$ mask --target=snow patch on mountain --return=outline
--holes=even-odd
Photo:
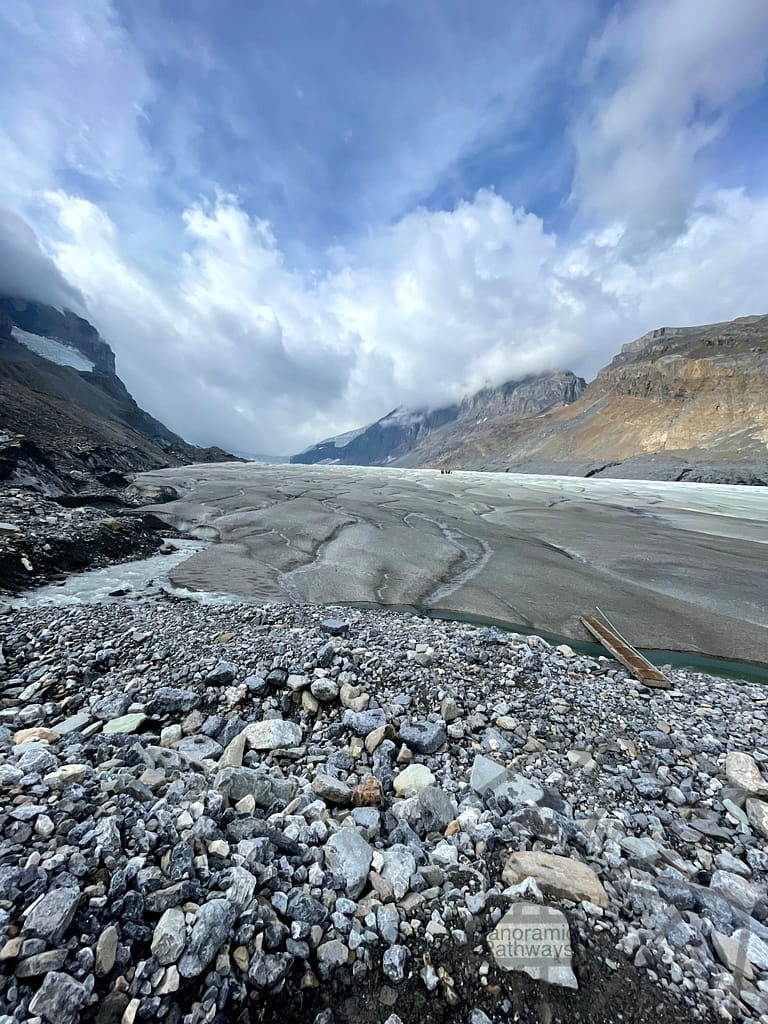
[[[94,363],[73,347],[59,340],[37,335],[23,330],[17,327],[13,327],[11,332],[14,339],[38,355],[58,365],[69,366],[79,371],[92,372],[94,368]]]

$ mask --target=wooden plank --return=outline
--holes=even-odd
[[[609,652],[617,660],[623,665],[639,680],[647,686],[664,689],[670,688],[671,684],[667,677],[658,668],[654,666],[626,641],[610,629],[591,616],[582,616],[581,621],[587,629]]]

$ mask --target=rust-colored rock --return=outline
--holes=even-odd
[[[384,800],[384,793],[380,782],[374,776],[369,776],[366,780],[357,787],[353,795],[353,805],[357,807],[367,806],[372,807],[379,807],[383,806]]]

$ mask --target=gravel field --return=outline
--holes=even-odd
[[[530,637],[388,613],[274,604],[214,606],[146,592],[90,606],[16,608],[0,613],[0,1024],[269,1021],[330,1022],[644,1021],[768,1021],[768,741],[768,694],[763,687],[672,670],[673,690],[647,691],[610,660],[589,658]],[[570,949],[511,961],[499,938],[510,911],[554,921],[567,932]]]

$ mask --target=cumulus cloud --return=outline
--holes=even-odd
[[[303,278],[288,267],[268,223],[248,216],[232,195],[190,207],[183,216],[184,248],[177,266],[160,280],[149,276],[123,255],[119,232],[96,205],[60,192],[47,194],[59,227],[58,241],[48,240],[62,273],[83,290],[93,317],[117,351],[119,369],[140,400],[175,429],[198,443],[217,442],[241,451],[290,453],[313,441],[378,418],[395,405],[446,404],[481,385],[563,367],[590,374],[621,344],[655,326],[723,320],[760,311],[764,303],[764,267],[768,262],[768,200],[754,200],[739,191],[720,191],[692,211],[681,233],[640,260],[627,257],[621,229],[586,233],[566,246],[545,231],[540,218],[516,209],[496,194],[484,191],[448,212],[418,210],[368,240],[357,254],[334,253],[335,268],[321,277]]]

